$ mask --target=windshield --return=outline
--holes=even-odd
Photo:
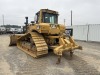
[[[44,23],[51,23],[53,24],[57,23],[57,15],[56,14],[44,13]]]

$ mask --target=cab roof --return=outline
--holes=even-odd
[[[40,11],[50,13],[59,15],[58,14],[58,12],[53,10],[46,9],[42,9],[35,14],[39,14]]]

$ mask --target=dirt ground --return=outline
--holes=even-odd
[[[82,51],[80,50],[75,50],[74,53],[72,60],[69,55],[69,53],[64,53],[64,55],[63,55],[61,63],[58,65],[56,64],[57,58],[57,56],[52,53],[52,52],[45,56],[37,59],[35,59],[25,53],[17,48],[16,46],[11,47],[7,46],[9,45],[9,35],[0,35],[0,75],[100,75],[100,43],[89,43],[85,42],[77,41],[77,43],[83,46],[83,50]]]

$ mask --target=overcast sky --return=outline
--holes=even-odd
[[[59,16],[59,22],[60,24],[64,24],[64,19],[66,19],[66,25],[70,25],[70,20],[71,22],[70,17],[71,16],[70,13],[72,9],[73,13],[73,25],[77,25],[92,24],[100,24],[100,0],[0,0],[0,26],[3,22],[2,21],[2,15],[4,15],[5,24],[11,24],[20,25],[24,25],[25,19],[24,17],[27,16],[29,17],[29,21],[35,20],[34,19],[35,13],[41,9],[45,9],[46,8],[58,11],[60,15]]]

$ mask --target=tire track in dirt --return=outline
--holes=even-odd
[[[75,75],[100,75],[100,73],[97,71],[98,70],[93,67],[89,65],[88,64],[86,61],[83,61],[85,60],[80,57],[76,55],[73,55],[73,58],[71,60],[69,56],[70,55],[64,54],[64,58],[66,59],[69,64],[73,69],[75,71]]]

